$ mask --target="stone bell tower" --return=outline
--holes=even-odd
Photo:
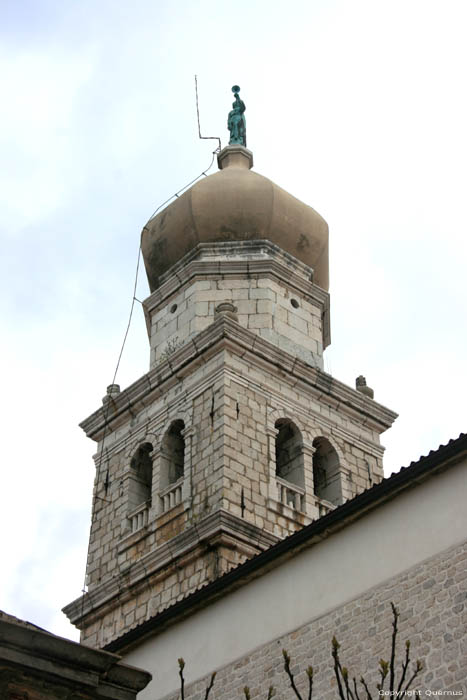
[[[82,632],[82,642],[101,648],[177,601],[382,479],[381,433],[390,426],[397,415],[373,400],[370,392],[352,389],[323,371],[323,350],[330,342],[328,276],[328,225],[318,213],[251,169],[254,156],[245,146],[245,106],[235,114],[238,93],[229,120],[231,143],[218,154],[219,172],[198,182],[153,219],[143,228],[141,245],[151,292],[144,304],[150,347],[150,370],[123,392],[113,384],[99,409],[80,425],[97,444],[94,509],[87,566],[88,592],[64,609],[69,618]]]

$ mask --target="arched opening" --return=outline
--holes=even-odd
[[[340,504],[342,500],[342,490],[341,479],[338,456],[336,451],[329,441],[323,437],[319,437],[314,440],[313,445],[315,451],[313,455],[313,471],[314,493],[319,498],[327,501],[336,505]]]
[[[161,448],[161,463],[160,488],[163,489],[176,482],[183,477],[184,473],[185,445],[185,441],[183,436],[184,424],[183,420],[176,420],[171,425],[165,434],[162,441]]]
[[[151,454],[153,447],[151,443],[146,442],[138,447],[132,458],[130,463],[131,473],[129,488],[129,507],[130,511],[136,508],[144,503],[148,503],[151,499],[152,483],[152,461]]]
[[[303,441],[300,431],[294,423],[288,419],[281,419],[276,422],[275,427],[278,431],[275,442],[276,460],[276,476],[304,489]]]

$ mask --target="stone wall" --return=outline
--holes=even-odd
[[[104,583],[140,557],[182,531],[187,523],[187,509],[190,509],[190,518],[200,517],[220,504],[222,481],[217,462],[222,456],[221,423],[217,404],[217,415],[211,419],[213,397],[217,398],[223,387],[223,377],[215,378],[223,359],[219,357],[197,371],[185,382],[179,383],[138,413],[117,430],[107,430],[103,440],[104,452],[100,441],[96,455],[96,481],[94,489],[94,516],[91,530],[87,570],[89,590],[93,590],[95,586]],[[159,468],[161,440],[172,422],[177,419],[184,420],[186,432],[185,480],[186,484],[182,502],[168,511],[161,511],[159,491]],[[153,447],[153,464],[152,497],[145,525],[131,532],[129,516],[131,512],[128,496],[131,460],[138,446],[149,441]],[[207,387],[203,385],[207,373],[212,379]],[[192,470],[195,460],[197,468]]]
[[[97,443],[95,488],[87,570],[88,593],[64,610],[82,630],[82,641],[101,647],[197,588],[332,509],[382,478],[382,454],[379,436],[394,420],[395,414],[322,372],[322,352],[329,339],[329,294],[313,283],[313,270],[267,241],[201,244],[173,268],[156,291],[144,303],[151,348],[151,370],[123,392],[112,385],[102,407],[81,424]],[[279,431],[287,424],[294,435],[294,479],[278,474],[275,466]],[[322,446],[332,457],[328,463],[313,456]]]
[[[297,674],[297,685],[306,698],[307,681],[304,671],[309,664],[313,666],[315,676],[313,697],[322,700],[339,698],[332,666],[331,641],[334,634],[341,645],[340,653],[342,664],[348,667],[350,675],[364,676],[376,698],[376,684],[379,680],[377,669],[380,657],[389,660],[392,628],[392,615],[390,603],[394,602],[400,613],[397,659],[399,668],[405,652],[405,640],[411,640],[411,659],[422,659],[425,667],[414,687],[422,691],[448,691],[467,692],[467,583],[465,574],[467,566],[467,544],[463,544],[432,558],[324,615],[234,661],[218,671],[210,699],[239,700],[244,697],[242,691],[245,685],[250,687],[252,700],[266,697],[268,686],[275,685],[278,698],[295,698],[283,668],[282,649],[286,649],[292,657],[292,671]],[[187,687],[186,698],[202,700],[209,676]],[[173,671],[174,683],[178,671],[176,653],[174,649]],[[190,669],[188,665],[184,673],[189,682]],[[175,700],[179,695],[175,693],[165,697]]]
[[[160,366],[170,368],[164,385],[157,367],[141,383],[147,392],[131,405],[124,401],[133,388],[117,396],[111,407],[119,419],[103,428],[96,458],[97,466],[94,510],[88,560],[88,594],[65,609],[81,628],[83,641],[101,647],[250,556],[256,554],[382,478],[382,449],[379,441],[380,423],[371,419],[371,412],[381,413],[381,406],[310,367],[293,362],[292,373],[284,364],[291,357],[265,340],[259,341],[235,321],[219,318],[197,337],[211,334],[219,339],[216,347],[179,374],[177,365],[188,351],[186,347],[177,351]],[[302,487],[277,478],[275,454],[279,422],[285,420],[292,421],[297,431],[304,475]],[[333,476],[339,486],[338,498],[332,503],[316,496],[312,464],[316,438],[325,437],[336,456],[336,470]],[[183,422],[185,453],[183,478],[167,487],[161,484],[162,447],[164,438],[174,421]],[[143,445],[150,445],[152,465],[152,495],[137,508],[131,494],[134,456]],[[313,381],[325,379],[324,388],[313,387]],[[344,399],[339,398],[335,391],[345,391]]]
[[[240,324],[311,364],[323,367],[322,313],[318,305],[300,297],[267,277],[241,279],[230,276],[226,279],[221,277],[217,279],[199,279],[165,301],[152,317],[151,340],[151,363],[155,364],[173,348],[179,347],[188,339],[204,329],[214,320],[216,307],[223,302],[230,302],[234,305]]]
[[[224,507],[236,514],[240,514],[240,504],[243,491],[244,516],[259,526],[283,537],[295,529],[324,513],[321,508],[329,508],[354,496],[372,484],[380,481],[383,475],[382,457],[383,449],[380,444],[378,432],[362,422],[361,418],[343,411],[341,406],[329,404],[302,385],[298,387],[285,371],[260,363],[249,356],[229,353],[226,365],[224,420],[224,474],[225,478]],[[300,520],[292,509],[284,506],[278,493],[276,478],[276,455],[277,421],[290,419],[299,429],[303,446],[305,485],[305,517]],[[324,503],[316,496],[313,480],[313,443],[322,435],[328,440],[337,454],[339,467],[336,477],[340,483],[340,497],[334,504]]]
[[[201,245],[191,255],[189,261],[183,261],[175,268],[167,281],[144,302],[151,345],[151,367],[155,366],[177,347],[181,347],[187,340],[194,337],[214,321],[217,305],[230,301],[235,307],[239,324],[273,343],[278,347],[314,366],[323,368],[323,347],[327,344],[329,317],[326,313],[329,303],[329,294],[312,283],[313,271],[269,242],[246,241],[236,244],[223,244]]]
[[[148,552],[180,533],[192,523],[220,507],[282,538],[319,515],[318,503],[313,490],[313,441],[324,434],[339,454],[343,501],[382,479],[382,450],[377,432],[341,410],[319,401],[303,387],[298,390],[286,373],[275,372],[233,352],[218,356],[138,414],[123,429],[105,435],[105,462],[99,448],[96,459],[100,465],[95,489],[97,494],[88,558],[88,582],[91,591]],[[275,422],[284,417],[291,419],[298,426],[308,450],[304,456],[307,506],[303,513],[289,507],[280,507],[275,476]],[[159,512],[159,461],[157,456],[162,436],[175,418],[184,418],[186,433],[185,484],[183,501],[166,511]],[[147,527],[129,532],[128,481],[132,456],[139,445],[150,440],[154,447],[153,492]],[[211,386],[203,388],[203,379],[210,374],[216,380]],[[109,484],[104,494],[103,487],[105,480]]]
[[[99,612],[87,621],[81,635],[81,642],[96,648],[101,648],[114,639],[183,598],[189,593],[221,575],[231,568],[241,563],[254,554],[256,550],[244,551],[233,543],[221,538],[216,544],[209,547],[200,543],[184,556],[179,556],[176,561],[168,557],[165,565],[133,585],[130,591],[122,590],[109,606],[103,605]],[[126,585],[123,578],[121,585]]]

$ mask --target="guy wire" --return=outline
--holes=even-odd
[[[92,501],[91,514],[90,535],[95,516],[96,501],[100,500],[104,502],[109,503],[108,499],[100,497],[97,493],[99,486],[107,429],[109,424],[108,419],[111,404],[114,400],[110,395],[105,405],[104,416],[104,427],[101,445],[100,456],[98,456],[95,483],[95,490]],[[112,384],[115,384],[117,375],[131,324],[134,308],[135,301],[139,301],[136,297],[136,292],[138,280],[141,254],[141,243],[138,249],[137,261],[133,291],[133,296],[128,321],[113,377]],[[193,184],[203,176],[207,177],[207,173],[213,165],[215,156],[220,148],[220,138],[219,141],[219,149],[214,150],[209,166],[196,177],[158,206],[149,219],[147,223],[152,220],[160,209],[173,199]],[[86,593],[86,574],[89,555],[90,543],[90,536],[88,542],[85,569],[85,573],[82,591],[82,616],[84,611],[84,597]],[[147,224],[142,228],[147,230]],[[200,137],[201,138],[212,138],[210,137]]]
[[[217,152],[221,152],[221,141],[219,137],[206,137],[201,135],[200,123],[199,108],[198,90],[197,79],[197,75],[195,75],[195,86],[196,102],[198,129],[199,138],[201,139],[216,140],[220,143],[218,147]]]

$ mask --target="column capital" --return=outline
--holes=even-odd
[[[191,437],[194,435],[195,429],[193,425],[189,425],[181,431],[181,434],[183,438]]]
[[[265,429],[265,432],[268,437],[276,438],[279,433],[279,429],[272,426],[267,425]]]
[[[316,448],[310,443],[309,442],[304,440],[302,443],[303,451],[303,453],[311,456],[316,452]]]

